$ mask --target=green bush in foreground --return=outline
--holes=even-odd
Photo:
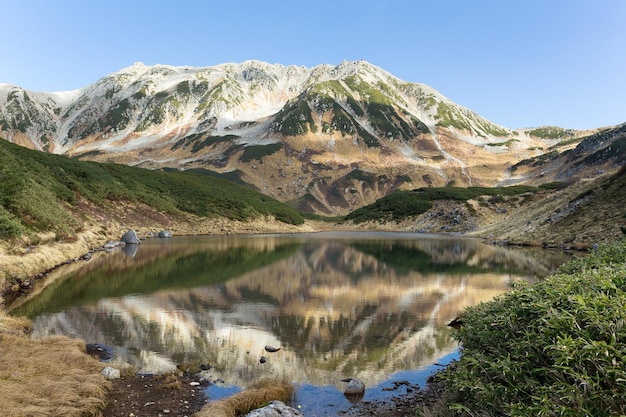
[[[455,335],[462,345],[461,358],[439,376],[447,385],[454,401],[449,407],[462,415],[563,416],[601,416],[626,415],[626,241],[602,247],[585,258],[576,259],[560,268],[558,272],[541,283],[530,285],[517,285],[514,290],[489,302],[467,309],[464,316],[464,324]]]

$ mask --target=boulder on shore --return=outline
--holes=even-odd
[[[105,379],[109,380],[113,380],[118,379],[121,377],[120,372],[118,369],[108,366],[106,366],[101,372]]]
[[[123,234],[120,240],[125,243],[128,244],[138,244],[142,243],[138,236],[134,229],[129,229],[128,231]]]

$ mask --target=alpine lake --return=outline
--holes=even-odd
[[[95,252],[90,261],[80,261],[57,269],[43,282],[38,282],[32,295],[13,307],[12,313],[33,319],[33,337],[40,338],[61,334],[82,339],[89,344],[99,344],[111,354],[107,362],[114,367],[134,366],[138,373],[152,374],[173,371],[181,364],[205,364],[204,376],[212,383],[205,389],[210,401],[238,392],[252,382],[267,376],[285,377],[297,387],[294,402],[306,416],[313,410],[319,415],[338,415],[352,406],[343,393],[346,383],[340,380],[355,376],[367,385],[363,400],[380,400],[403,393],[403,381],[423,385],[428,377],[459,356],[459,347],[453,336],[454,330],[446,325],[466,307],[490,300],[510,290],[513,281],[540,281],[571,257],[562,251],[486,245],[481,240],[455,236],[377,232],[325,232],[305,234],[178,236],[171,239],[151,239],[107,252]],[[266,352],[265,345],[281,349],[275,352]]]

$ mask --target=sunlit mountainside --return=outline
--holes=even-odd
[[[311,68],[248,61],[240,64],[226,64],[201,68],[135,64],[78,90],[53,93],[27,91],[17,86],[0,84],[0,137],[31,148],[93,161],[112,162],[149,168],[205,168],[246,184],[265,194],[306,211],[333,215],[344,214],[399,189],[412,189],[424,186],[490,186],[548,180],[545,172],[528,169],[548,162],[557,155],[574,148],[585,137],[606,130],[582,131],[553,127],[514,130],[492,123],[469,109],[451,101],[427,85],[403,81],[365,61],[344,62],[336,66],[322,65]],[[596,167],[594,175],[610,171],[613,165]],[[606,139],[601,145],[606,148],[612,142]]]

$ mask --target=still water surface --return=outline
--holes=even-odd
[[[568,259],[565,253],[533,249],[493,247],[474,239],[420,234],[327,232],[313,234],[180,237],[150,240],[109,253],[99,253],[90,261],[74,265],[13,312],[33,318],[35,338],[61,334],[82,338],[87,343],[98,343],[112,348],[112,366],[132,365],[143,373],[162,373],[176,368],[177,363],[194,362],[212,365],[208,377],[222,382],[207,389],[211,399],[234,393],[262,376],[285,376],[299,386],[295,401],[306,415],[335,415],[351,406],[342,394],[345,377],[359,377],[367,386],[365,400],[400,394],[403,388],[392,390],[395,380],[422,384],[438,367],[456,358],[458,347],[447,324],[467,305],[474,305],[509,290],[511,282],[521,279],[532,282],[544,277]],[[276,354],[264,351],[265,344],[282,348]]]

